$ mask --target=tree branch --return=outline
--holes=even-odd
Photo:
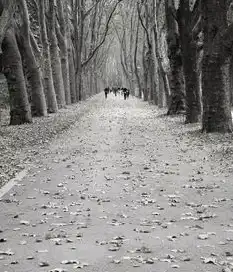
[[[96,6],[97,5],[98,5],[101,0],[97,0],[97,2],[87,11],[86,12],[84,15],[84,18],[86,18]]]
[[[143,22],[140,11],[139,4],[138,2],[137,5],[137,9],[139,17],[140,22],[142,26],[145,31],[147,39],[147,41],[149,49],[151,49],[151,44],[148,31],[146,27]]]
[[[94,56],[98,50],[102,45],[105,42],[106,38],[109,28],[109,24],[114,13],[119,3],[123,1],[124,0],[118,0],[110,14],[109,18],[108,18],[106,26],[104,35],[101,41],[91,53],[90,53],[88,58],[82,63],[82,67],[86,66],[89,62]]]

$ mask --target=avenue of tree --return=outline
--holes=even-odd
[[[233,127],[231,110],[233,98],[233,1],[229,0],[69,0],[0,0],[0,42],[1,70],[7,81],[10,103],[10,124],[15,125],[32,122],[33,116],[45,116],[49,113],[55,113],[61,108],[87,98],[103,90],[106,85],[112,87],[125,86],[129,88],[132,94],[160,107],[168,107],[167,115],[186,114],[185,123],[202,122],[202,132],[232,132]]]

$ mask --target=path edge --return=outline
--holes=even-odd
[[[29,170],[25,169],[21,171],[22,172],[17,173],[15,177],[6,183],[4,186],[0,188],[0,200],[1,200],[3,196],[9,192],[13,187],[27,175],[28,171]]]

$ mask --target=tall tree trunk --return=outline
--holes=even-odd
[[[148,62],[146,58],[146,47],[145,42],[143,43],[142,54],[143,71],[143,99],[144,101],[148,101],[148,94],[149,96],[148,89]]]
[[[165,94],[165,88],[163,80],[162,74],[159,68],[159,65],[157,69],[158,79],[158,84],[159,82],[158,87],[159,87],[158,90],[158,106],[159,108],[163,108],[165,103],[164,104]]]
[[[32,118],[31,113],[26,87],[21,58],[14,31],[10,28],[6,33],[5,39],[3,41],[2,47],[3,53],[4,73],[7,80],[10,98],[10,125],[19,125],[25,123],[32,123]]]
[[[75,71],[74,56],[74,50],[73,46],[72,41],[73,40],[69,39],[68,55],[69,61],[69,68],[70,84],[71,102],[74,103],[75,103],[79,100],[77,98],[76,81]]]
[[[54,87],[52,71],[51,64],[50,49],[48,39],[46,24],[45,13],[45,0],[41,0],[38,2],[39,6],[39,16],[40,24],[41,32],[40,30],[41,35],[43,55],[43,60],[42,65],[43,69],[44,87],[44,91],[46,96],[47,104],[47,109],[49,113],[55,113],[58,111],[58,107],[57,103],[55,90]]]
[[[230,88],[230,94],[231,102],[231,106],[233,106],[233,54],[231,55],[230,66],[229,72]]]
[[[159,86],[157,87],[159,95],[158,99],[159,99],[158,103],[160,107],[163,107],[165,103],[164,104],[164,99],[165,97],[166,106],[169,107],[170,89],[168,78],[166,73],[163,67],[162,62],[162,57],[160,56],[159,47],[159,41],[158,28],[159,14],[159,10],[157,6],[157,2],[154,4],[156,8],[155,16],[156,16],[155,20],[155,24],[153,28],[154,39],[155,49],[155,53],[157,60],[158,67],[157,68]]]
[[[203,104],[203,111],[202,130],[205,132],[232,132],[232,125],[231,106],[230,99],[229,80],[228,75],[229,77],[230,56],[231,50],[229,50],[233,45],[233,25],[227,26],[227,5],[226,1],[220,2],[216,0],[206,0],[202,2],[202,7],[204,30],[204,52],[202,72],[202,82]]]
[[[74,23],[75,29],[75,39],[76,59],[76,79],[77,93],[77,97],[79,101],[83,99],[82,84],[82,56],[84,33],[84,11],[85,9],[84,4],[84,0],[75,0],[75,10],[74,19],[75,25]]]
[[[199,79],[198,75],[197,66],[197,61],[198,57],[197,52],[197,42],[193,39],[192,30],[192,13],[190,9],[190,1],[185,0],[181,0],[179,9],[177,13],[181,44],[182,56],[184,77],[185,81],[186,105],[186,119],[185,123],[194,123],[200,121],[201,108],[200,99]]]
[[[138,89],[138,97],[141,98],[142,96],[141,83],[138,70],[138,63],[137,59],[138,55],[138,48],[139,32],[139,18],[138,20],[136,30],[135,49],[134,47],[134,72],[136,77]]]
[[[49,29],[50,45],[51,61],[53,76],[54,86],[56,94],[58,106],[60,108],[64,107],[66,103],[65,98],[64,85],[62,72],[61,61],[59,53],[58,42],[56,34],[56,30],[55,23],[56,25],[55,8],[55,0],[50,0],[49,3],[49,16],[48,14],[49,22]]]
[[[21,43],[23,47],[23,54],[29,74],[28,80],[32,90],[32,114],[35,116],[46,116],[47,114],[47,107],[44,92],[42,80],[42,74],[41,69],[39,65],[36,60],[31,44],[30,37],[30,33],[29,18],[27,6],[25,0],[20,0],[19,2],[22,9],[23,24],[21,34]]]
[[[169,82],[168,77],[162,66],[161,65],[162,69],[161,67],[160,71],[162,75],[164,87],[166,102],[167,107],[169,106],[170,90]]]
[[[59,19],[60,29],[57,28],[57,30],[59,38],[60,55],[61,59],[61,65],[63,78],[65,95],[66,104],[71,104],[70,85],[69,67],[68,50],[68,40],[67,35],[69,32],[68,27],[69,29],[69,23],[68,12],[67,1],[60,0],[58,2],[57,0]]]
[[[168,52],[168,56],[170,63],[170,68],[171,72],[170,77],[170,88],[171,92],[170,105],[168,111],[168,115],[181,113],[180,111],[184,110],[184,100],[183,85],[183,81],[182,60],[180,51],[180,44],[178,31],[175,20],[174,15],[175,8],[174,4],[174,0],[167,0],[165,2],[166,20],[168,32],[167,36]]]

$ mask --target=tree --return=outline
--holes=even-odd
[[[47,109],[49,113],[54,113],[58,111],[58,108],[54,86],[52,71],[51,62],[50,50],[47,32],[47,27],[45,13],[45,1],[47,0],[42,0],[38,2],[39,8],[39,19],[40,29],[41,29],[40,33],[42,44],[42,59],[43,57],[42,63],[43,73],[44,89],[46,97],[47,103]]]
[[[27,5],[25,0],[19,0],[20,10],[22,14],[22,19],[23,23],[19,33],[20,35],[20,43],[22,46],[23,54],[29,75],[29,82],[31,86],[32,102],[32,112],[34,116],[47,116],[47,109],[42,80],[42,74],[41,69],[37,62],[31,43],[30,32],[30,26],[28,10]]]
[[[68,14],[68,5],[67,1],[57,0],[57,4],[58,18],[56,26],[56,28],[60,51],[61,64],[64,87],[65,96],[66,104],[71,104],[70,83],[69,67],[68,46],[69,23]]]
[[[148,1],[144,2],[144,23],[142,17],[140,8],[139,7],[139,3],[137,6],[139,19],[143,29],[145,32],[145,38],[146,42],[143,47],[143,52],[144,52],[143,56],[144,72],[144,100],[147,100],[154,101],[157,106],[158,102],[158,95],[156,91],[156,81],[155,76],[156,72],[155,65],[155,58],[153,50],[154,44],[153,33],[155,9],[155,4],[153,0]]]
[[[199,78],[197,66],[198,52],[198,44],[197,46],[198,35],[201,29],[201,22],[200,1],[196,1],[193,11],[191,11],[191,4],[189,0],[180,0],[179,7],[177,14],[177,20],[179,28],[179,34],[181,46],[183,68],[185,83],[186,112],[186,123],[194,123],[200,120],[201,109],[200,98]]]
[[[23,69],[21,56],[19,50],[16,39],[15,31],[14,28],[10,28],[5,32],[5,37],[2,44],[4,69],[3,70],[4,74],[7,80],[10,98],[10,125],[19,125],[24,123],[28,123],[32,122],[31,110],[29,104]]]
[[[202,123],[202,130],[205,132],[232,132],[232,122],[229,83],[229,74],[230,58],[232,53],[233,39],[233,24],[227,25],[227,7],[228,9],[227,1],[207,0],[202,2],[202,10],[204,33],[204,51],[202,71],[203,114]]]
[[[58,41],[56,33],[56,9],[55,0],[49,0],[48,3],[49,8],[48,9],[47,13],[48,21],[48,26],[49,30],[48,32],[50,40],[50,49],[51,63],[53,75],[53,81],[56,94],[57,102],[59,108],[61,108],[65,106],[66,102],[65,97],[64,84],[62,70],[61,61],[59,53]]]
[[[175,114],[179,113],[180,111],[184,110],[184,90],[183,81],[182,60],[179,34],[175,17],[176,12],[175,7],[174,0],[169,0],[165,2],[166,21],[167,27],[167,38],[168,52],[168,56],[170,63],[170,78],[169,76],[171,94],[170,105],[168,111],[168,115]]]

